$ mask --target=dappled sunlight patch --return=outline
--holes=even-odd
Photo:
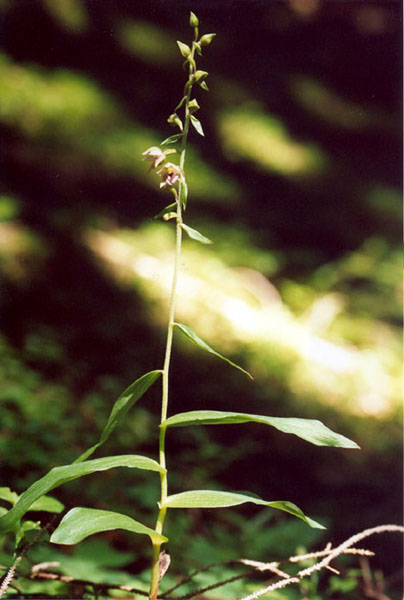
[[[24,280],[29,279],[32,275],[32,268],[33,264],[44,260],[47,255],[47,249],[38,235],[30,229],[14,221],[11,220],[7,222],[0,222],[0,265],[2,273],[9,279],[13,281]]]
[[[84,165],[87,170],[97,169],[101,165],[106,174],[124,174],[132,177],[148,187],[155,189],[155,180],[149,176],[147,168],[140,158],[145,147],[155,146],[161,137],[159,133],[128,117],[115,100],[94,81],[72,70],[60,69],[49,72],[41,68],[14,63],[0,52],[0,122],[12,127],[27,138],[30,160],[41,159],[54,166],[62,173],[81,174]],[[197,149],[191,147],[188,151],[188,178],[192,191],[192,197],[201,200],[235,202],[241,197],[237,183],[228,176],[223,175],[203,159]]]
[[[117,106],[110,96],[102,91],[96,83],[78,73],[64,69],[59,69],[49,72],[36,66],[13,63],[5,54],[0,54],[0,84],[2,91],[0,98],[0,120],[8,125],[15,127],[23,134],[33,138],[55,138],[61,141],[76,140],[78,132],[82,135],[92,128],[100,127],[103,131],[115,123],[119,113]]]
[[[208,249],[200,248],[190,242],[185,245],[179,282],[178,318],[188,323],[197,331],[204,331],[206,341],[225,353],[237,353],[248,347],[249,362],[248,367],[258,379],[265,380],[269,375],[281,380],[294,396],[303,400],[313,398],[329,406],[343,406],[348,413],[363,416],[388,417],[396,409],[399,395],[395,374],[396,360],[389,364],[384,361],[383,348],[360,348],[328,333],[329,329],[339,312],[345,310],[342,294],[317,299],[317,306],[303,318],[294,316],[288,306],[284,304],[272,283],[266,280],[266,290],[264,294],[262,277],[252,277],[253,269],[231,269]],[[134,232],[88,232],[88,244],[122,282],[130,286],[134,285],[149,302],[152,317],[163,325],[165,312],[160,309],[167,304],[168,291],[171,284],[173,249],[163,228],[157,224]],[[152,239],[160,229],[165,241],[155,248],[147,241],[148,229]]]
[[[289,86],[293,94],[295,99],[302,107],[320,119],[327,122],[334,127],[355,131],[362,131],[370,129],[384,129],[393,132],[395,128],[395,124],[392,118],[388,115],[345,98],[319,81],[309,77],[301,75],[293,75],[290,79]]]
[[[89,18],[84,4],[82,0],[43,0],[43,4],[45,8],[50,15],[62,28],[67,30],[72,33],[81,33],[86,31],[89,25]]]
[[[173,44],[172,37],[163,30],[150,22],[141,20],[124,20],[117,25],[117,36],[121,45],[128,53],[133,55],[144,62],[159,66],[166,66],[176,64],[178,53],[176,46]]]
[[[317,175],[323,171],[326,159],[323,150],[311,143],[306,143],[295,140],[288,132],[283,122],[277,117],[268,113],[260,103],[247,102],[238,107],[228,108],[218,115],[217,121],[219,134],[221,138],[224,151],[229,160],[237,161],[244,160],[252,162],[259,168],[285,176]]]

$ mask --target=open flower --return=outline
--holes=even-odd
[[[161,179],[160,188],[164,188],[168,185],[170,186],[174,185],[178,181],[183,181],[184,177],[183,173],[180,167],[172,163],[166,163],[157,173]]]
[[[166,154],[158,147],[151,147],[141,154],[145,157],[143,160],[152,162],[151,169],[155,169],[166,160]]]

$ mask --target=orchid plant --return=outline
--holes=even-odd
[[[188,75],[181,99],[167,121],[178,131],[157,145],[149,148],[143,153],[143,159],[151,163],[150,168],[159,177],[161,189],[172,194],[173,200],[155,217],[175,223],[176,239],[171,290],[169,301],[168,322],[163,367],[146,373],[129,386],[115,402],[99,440],[70,464],[53,468],[19,496],[7,488],[0,488],[0,497],[12,503],[11,509],[0,514],[0,531],[13,531],[19,543],[26,531],[35,527],[34,523],[21,520],[29,510],[46,510],[57,513],[63,510],[61,503],[46,494],[66,482],[91,474],[119,467],[154,471],[160,476],[160,494],[157,517],[154,528],[144,525],[130,516],[111,511],[80,507],[69,510],[51,536],[51,542],[58,544],[75,544],[93,534],[110,530],[121,529],[149,537],[152,545],[152,560],[149,599],[154,600],[158,597],[160,582],[169,565],[169,556],[161,547],[169,541],[164,534],[164,524],[169,509],[179,509],[231,507],[248,502],[286,512],[304,521],[311,527],[320,528],[324,527],[309,517],[296,505],[287,501],[269,501],[247,493],[211,490],[188,490],[169,495],[168,484],[168,471],[165,444],[168,431],[176,427],[210,425],[226,425],[252,422],[269,426],[288,434],[293,434],[317,446],[331,446],[345,448],[358,448],[357,444],[343,436],[332,431],[318,420],[295,418],[282,418],[245,413],[202,410],[181,413],[168,416],[169,398],[169,381],[174,332],[181,333],[202,350],[216,356],[252,379],[250,373],[215,350],[185,324],[175,321],[175,308],[181,257],[183,231],[192,239],[203,244],[212,244],[208,238],[184,222],[184,215],[187,208],[188,190],[185,163],[188,137],[191,125],[199,135],[204,136],[202,124],[195,114],[200,108],[193,91],[198,88],[208,91],[207,80],[208,72],[196,68],[197,57],[201,57],[203,49],[211,43],[215,34],[199,35],[199,19],[191,11],[190,24],[193,31],[193,39],[190,45],[177,41]],[[161,416],[159,430],[158,460],[137,454],[90,458],[93,453],[108,440],[114,429],[124,420],[127,413],[160,377],[162,382]],[[179,157],[178,163],[168,161],[168,156]]]

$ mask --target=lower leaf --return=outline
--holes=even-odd
[[[136,455],[121,455],[90,460],[65,466],[61,466],[53,468],[43,477],[32,484],[19,498],[15,506],[4,515],[0,517],[0,531],[7,531],[13,529],[22,517],[39,498],[41,498],[51,490],[56,488],[68,482],[93,473],[119,467],[123,467],[136,468],[161,472],[165,470],[154,460],[147,457]]]
[[[168,539],[150,528],[125,515],[116,512],[87,508],[77,507],[72,509],[67,513],[51,536],[50,541],[54,543],[68,545],[77,543],[89,536],[97,533],[119,529],[149,536],[153,544],[160,544],[168,541]]]

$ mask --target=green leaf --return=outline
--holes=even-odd
[[[61,502],[54,498],[50,496],[43,496],[37,500],[33,503],[29,510],[34,511],[41,511],[59,513],[64,510],[64,506]],[[19,495],[15,492],[11,491],[11,489],[7,487],[0,487],[0,499],[15,505],[19,499]]]
[[[138,379],[127,388],[124,391],[115,402],[106,425],[103,430],[99,441],[93,446],[80,455],[74,462],[77,463],[87,459],[100,446],[109,438],[115,427],[123,421],[127,413],[156,380],[161,374],[162,370],[156,370],[147,373]]]
[[[60,514],[64,509],[64,505],[57,499],[50,496],[43,496],[37,499],[31,506],[29,509],[31,511],[42,511]]]
[[[187,98],[187,97],[188,96],[184,95],[180,102],[177,105],[174,110],[175,113],[182,105],[183,105]],[[174,137],[173,135],[172,137]]]
[[[187,63],[187,62],[191,64],[193,68],[194,72],[196,69],[196,63],[192,55],[189,55],[186,60],[185,62]]]
[[[191,121],[191,123],[197,132],[202,136],[204,136],[204,134],[201,122],[193,115],[190,115]]]
[[[359,447],[356,443],[341,435],[334,432],[325,426],[321,421],[308,419],[296,418],[282,418],[243,413],[202,410],[176,414],[166,420],[162,424],[163,427],[174,426],[172,427],[195,425],[212,425],[235,424],[250,422],[260,423],[271,426],[285,433],[293,434],[317,446],[327,446],[354,449]]]
[[[32,484],[21,496],[13,508],[0,518],[0,531],[7,531],[14,528],[23,515],[30,509],[34,502],[52,490],[68,482],[86,475],[96,472],[108,470],[112,468],[123,467],[136,468],[160,472],[164,472],[164,469],[155,461],[147,457],[136,455],[122,455],[96,459],[64,466],[55,467],[49,471],[46,475]]]
[[[209,239],[196,230],[182,223],[181,226],[188,235],[191,238],[203,244],[212,244],[213,242]]]
[[[188,186],[185,180],[183,180],[180,185],[180,201],[182,206],[184,210],[186,209],[188,194]]]
[[[147,535],[151,538],[152,543],[163,543],[169,540],[152,529],[125,515],[110,511],[77,507],[72,509],[67,513],[51,536],[50,541],[53,543],[69,545],[78,543],[89,536],[100,532],[109,531],[117,529],[121,529],[135,533]]]
[[[247,371],[222,355],[214,350],[186,325],[179,323],[174,323],[192,342],[205,351],[214,355],[223,360],[235,368],[241,371],[253,379],[252,375]]]
[[[285,501],[278,501],[268,502],[258,497],[247,494],[228,492],[205,490],[197,490],[195,491],[189,491],[169,496],[164,504],[165,508],[215,508],[230,507],[249,502],[260,505],[278,509],[289,513],[301,519],[314,528],[325,529],[325,527],[305,515],[301,509],[291,502]]]
[[[194,41],[193,43],[193,47],[195,48],[198,55],[201,56],[202,56],[202,51],[201,46],[199,42]]]
[[[162,141],[160,145],[162,146],[175,143],[179,141],[182,137],[182,135],[180,132],[179,134],[175,134],[169,137]]]
[[[36,532],[41,530],[41,526],[40,522],[36,522],[29,520],[25,520],[21,525],[21,526],[16,533],[15,540],[17,547],[23,539],[23,538],[27,538],[30,533]],[[38,535],[36,534],[35,538],[38,540]]]
[[[206,91],[209,91],[209,89],[205,81],[203,81],[199,83],[200,87]]]
[[[173,203],[167,206],[152,218],[155,220],[158,219],[162,217],[166,214],[170,212],[175,209],[176,209],[178,203],[174,202]]]
[[[12,491],[9,487],[0,487],[0,500],[3,500],[13,505],[17,502],[18,498],[18,494],[17,493]]]
[[[183,57],[186,58],[190,56],[191,52],[191,51],[190,47],[186,44],[180,41],[177,41],[177,44]]]

